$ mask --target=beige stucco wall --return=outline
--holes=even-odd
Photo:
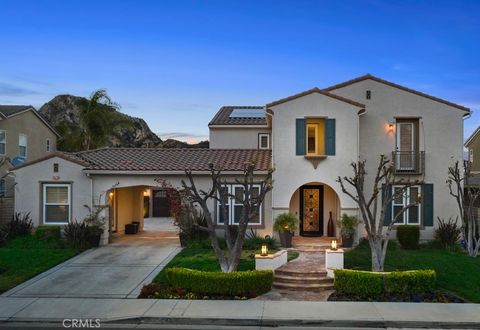
[[[210,149],[258,149],[258,134],[263,133],[269,133],[272,131],[268,128],[219,128],[209,127],[209,133]]]
[[[378,164],[379,155],[383,153],[390,157],[395,148],[395,132],[387,132],[388,123],[394,122],[394,117],[420,117],[419,138],[420,151],[425,151],[425,174],[421,176],[412,176],[412,180],[418,179],[434,185],[434,224],[437,225],[437,217],[446,218],[457,216],[458,210],[454,200],[449,194],[446,182],[448,167],[457,160],[461,161],[463,157],[463,116],[465,112],[447,105],[370,80],[366,80],[334,91],[333,93],[367,104],[367,112],[360,117],[360,158],[367,160],[367,172],[373,174]],[[421,231],[421,239],[433,238],[433,227],[427,227]],[[372,90],[370,101],[365,98],[366,90]],[[337,135],[337,140],[342,138],[342,135]],[[371,184],[366,187],[371,190]]]
[[[82,173],[82,166],[57,157],[54,157],[47,160],[26,167],[20,168],[14,171],[16,185],[15,188],[15,208],[16,212],[30,212],[35,226],[41,224],[42,218],[42,183],[71,183],[71,199],[72,201],[71,218],[80,222],[88,214],[88,210],[84,205],[92,206],[92,201],[90,193],[90,179]],[[54,174],[53,169],[54,162],[59,164],[59,172]]]
[[[350,173],[350,163],[358,158],[358,113],[360,109],[349,104],[317,93],[315,93],[269,108],[274,111],[272,129],[274,174],[274,188],[272,196],[273,218],[281,213],[289,211],[291,198],[300,186],[312,182],[322,183],[330,187],[338,195],[341,209],[336,215],[337,219],[341,213],[357,214],[357,209],[353,201],[342,193],[337,180],[338,176],[343,176]],[[296,156],[296,119],[305,117],[327,117],[336,119],[336,155],[321,159],[316,170],[312,163],[303,156]]]
[[[4,119],[0,120],[0,130],[6,130],[6,155],[0,155],[0,158],[4,156],[9,157],[11,160],[19,155],[19,134],[25,134],[27,137],[27,160],[30,161],[40,158],[49,153],[46,150],[46,140],[50,138],[52,151],[53,153],[56,149],[56,143],[57,137],[35,114],[29,111]],[[7,196],[13,196],[13,188],[14,180],[11,176],[5,178],[7,187]],[[4,176],[11,165],[7,162],[0,167],[0,178]]]

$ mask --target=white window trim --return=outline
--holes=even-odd
[[[71,184],[43,184],[43,188],[42,215],[42,223],[45,225],[64,225],[71,222],[72,205],[71,192]],[[66,222],[46,222],[46,204],[47,206],[46,199],[47,195],[46,194],[47,187],[67,187],[68,195],[68,204],[60,203],[50,203],[47,205],[68,205],[69,210],[68,215],[68,221]]]
[[[18,156],[23,157],[26,159],[28,155],[28,138],[27,134],[21,133],[19,135],[18,152]],[[20,143],[20,139],[22,135],[23,136],[25,137],[25,146],[24,145],[25,149],[25,154],[24,156],[20,155],[20,147],[23,147]]]
[[[229,201],[227,205],[229,206],[228,223],[230,225],[237,225],[239,224],[234,222],[234,206],[238,206],[242,204],[235,204],[235,197],[229,197]],[[259,222],[249,222],[248,226],[259,226],[263,224],[263,214],[262,209],[263,205],[260,205],[259,212]],[[221,204],[218,200],[216,203],[216,223],[221,226],[225,224],[220,221]],[[233,184],[227,184],[226,186],[230,195],[234,194],[236,186],[243,188],[243,185]],[[258,188],[260,193],[260,184],[253,184],[251,187]]]
[[[0,129],[0,132],[3,132],[5,137],[4,142],[1,144],[5,144],[5,149],[4,147],[5,152],[4,153],[0,153],[0,155],[4,156],[7,155],[7,131],[3,129]]]
[[[395,222],[395,225],[400,225],[404,224],[411,225],[422,225],[422,203],[421,199],[417,206],[418,210],[418,222],[412,223],[409,222],[409,213],[411,208],[404,212],[401,217],[401,221]],[[402,204],[395,204],[395,198],[392,199],[391,212],[393,218],[395,217],[394,206],[400,206],[404,207],[404,206],[408,205],[409,201],[410,193],[410,187],[408,187],[404,194],[402,198]],[[395,193],[395,188],[404,188],[400,185],[392,185],[392,197]],[[415,185],[414,187],[418,189],[418,194],[422,195],[422,185]]]
[[[470,148],[469,151],[469,159],[470,163],[473,163],[474,159],[473,157],[474,153],[472,148]]]
[[[270,134],[268,133],[259,133],[258,136],[258,148],[263,150],[267,150],[270,149]],[[266,137],[267,139],[267,145],[266,147],[262,147],[262,142],[261,144],[262,138],[262,137]]]

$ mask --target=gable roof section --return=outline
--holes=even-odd
[[[59,133],[51,126],[48,122],[33,106],[29,105],[0,105],[0,115],[3,115],[4,118],[7,118],[22,114],[23,113],[29,111],[31,111],[58,137],[60,137]]]
[[[209,171],[209,164],[213,164],[215,168],[225,171],[242,171],[246,162],[255,161],[257,165],[256,171],[265,171],[271,168],[271,150],[247,149],[173,149],[151,148],[105,148],[96,150],[77,153],[77,156],[91,164],[85,169],[90,170],[119,171],[184,171],[188,169],[194,171]]]
[[[363,109],[366,106],[363,104],[349,99],[329,92],[318,88],[319,87],[315,87],[313,88],[305,91],[273,102],[267,104],[266,106],[269,107],[275,106],[307,95],[314,93],[318,93],[338,100],[349,104]]]
[[[465,140],[464,146],[467,147],[471,144],[480,132],[480,125],[471,135],[466,141]]]
[[[210,122],[207,126],[226,125],[244,125],[248,126],[249,125],[268,125],[265,117],[261,118],[257,117],[230,117],[230,115],[234,109],[251,110],[260,110],[265,108],[262,106],[222,106],[217,113]]]
[[[90,165],[92,165],[91,164],[84,160],[78,157],[73,153],[63,152],[54,152],[50,154],[40,158],[25,163],[17,166],[10,169],[12,171],[25,167],[32,165],[57,157],[77,164],[86,167]]]
[[[367,74],[338,84],[326,88],[323,90],[330,92],[334,90],[348,86],[368,79],[399,89],[410,93],[430,99],[447,105],[458,109],[463,111],[470,112],[469,108],[456,104],[437,97],[426,94],[422,92],[411,89],[410,88],[393,83],[374,76],[370,74]]]

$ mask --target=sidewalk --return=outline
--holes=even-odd
[[[61,298],[34,298],[0,297],[0,322],[44,322],[57,323],[66,318],[89,319],[100,319],[102,323],[145,324],[229,325],[274,326],[296,326],[307,325],[345,327],[430,327],[480,328],[480,304],[394,303],[348,302],[269,301],[226,301],[127,299]]]

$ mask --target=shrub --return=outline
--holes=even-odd
[[[451,218],[447,221],[438,217],[439,226],[435,231],[434,237],[440,244],[444,248],[450,248],[455,247],[460,238],[461,230],[457,225],[457,218],[454,222],[453,218]]]
[[[165,270],[168,283],[174,287],[184,289],[198,294],[217,295],[230,295],[234,296],[241,295],[258,295],[267,292],[271,289],[273,281],[273,272],[268,270],[248,271],[226,273],[220,272],[209,272],[194,270],[183,268],[169,268]]]
[[[18,236],[26,235],[30,234],[33,227],[33,222],[30,216],[30,212],[26,213],[15,213],[11,220],[5,224],[2,230],[3,234],[8,241]]]
[[[61,237],[61,228],[60,226],[56,226],[44,225],[45,226],[40,226],[36,228],[35,232],[35,236],[37,239],[44,240],[50,239],[59,240]]]
[[[399,225],[397,228],[397,239],[403,249],[418,249],[420,234],[420,230],[419,226],[409,225]]]
[[[245,239],[243,247],[246,250],[260,250],[262,245],[265,244],[267,245],[268,249],[275,249],[276,245],[276,241],[272,238],[268,236],[268,237],[263,238],[258,235],[257,231],[251,228],[249,232],[246,233]]]
[[[421,294],[434,291],[436,284],[436,274],[434,270],[417,270],[407,271],[385,272],[373,272],[344,269],[337,269],[335,272],[335,278],[334,285],[336,290],[343,294],[350,294],[369,299],[375,299],[386,295],[393,294],[407,295],[414,294]]]
[[[86,249],[90,247],[90,230],[85,222],[72,221],[68,223],[68,224],[64,226],[64,237],[74,248],[79,249]]]
[[[350,216],[346,214],[343,214],[341,219],[337,223],[340,228],[340,233],[342,237],[346,237],[347,238],[351,237],[355,234],[355,230],[359,222],[358,218],[355,216]]]
[[[298,225],[298,219],[291,213],[283,213],[279,215],[278,215],[275,221],[273,228],[274,231],[281,232],[293,232],[297,229]]]

